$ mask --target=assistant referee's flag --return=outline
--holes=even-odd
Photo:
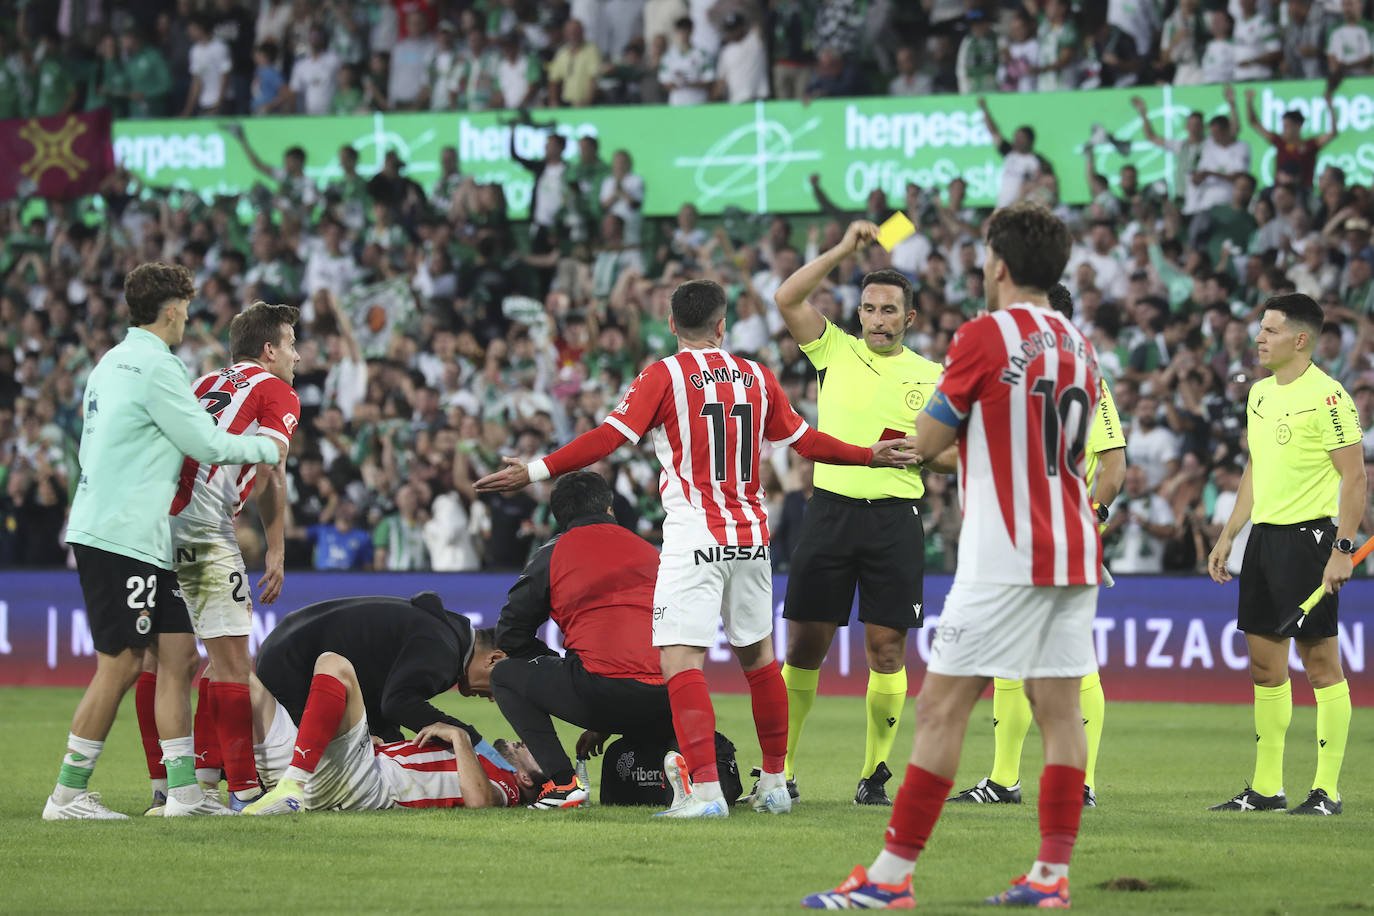
[[[0,200],[37,196],[55,200],[66,200],[95,193],[103,180],[114,168],[110,111],[101,110],[56,117],[0,120],[0,193]]]

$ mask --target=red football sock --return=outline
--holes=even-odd
[[[703,672],[699,669],[688,669],[672,677],[667,683],[675,731],[681,752],[686,760],[693,782],[719,782],[715,750],[715,715]]]
[[[195,768],[223,770],[223,760],[216,722],[215,696],[212,692],[210,678],[202,677],[199,681],[196,707],[193,723],[193,733],[195,749]]]
[[[786,686],[782,678],[779,665],[775,661],[763,667],[746,673],[751,693],[752,710],[762,753],[762,771],[770,773],[783,773],[788,733],[788,700]]]
[[[137,678],[135,692],[135,702],[138,724],[150,779],[167,779],[166,767],[162,764],[162,755],[156,723],[155,708],[156,674],[144,671]]]
[[[344,684],[338,679],[326,674],[314,674],[297,736],[291,766],[313,773],[324,751],[337,733],[347,707],[347,690]]]
[[[1040,779],[1039,818],[1042,838],[1038,861],[1048,864],[1068,864],[1080,825],[1083,807],[1084,770],[1060,765],[1046,765]]]
[[[909,763],[905,778],[897,793],[887,833],[886,850],[901,858],[914,861],[926,845],[953,785],[952,781]]]
[[[219,743],[223,758],[225,774],[230,791],[248,791],[260,786],[253,749],[252,730],[252,713],[249,688],[245,683],[212,682],[210,689]]]

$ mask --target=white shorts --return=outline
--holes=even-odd
[[[230,636],[248,636],[252,629],[252,605],[250,587],[241,553],[232,529],[209,528],[181,522],[173,516],[174,568],[190,614],[195,635],[202,639]]]
[[[335,737],[327,747],[310,779],[304,786],[306,810],[376,810],[392,807],[392,794],[379,768],[367,721],[365,716],[344,735]],[[263,743],[254,746],[257,767],[265,788],[272,788],[282,778],[293,757],[298,730],[286,709],[278,703],[270,729]]]
[[[725,633],[731,645],[741,647],[755,644],[772,634],[773,622],[772,582],[768,548],[740,548],[712,545],[694,549],[666,549],[661,553],[654,600],[652,645],[657,646],[682,645],[707,648],[716,644],[718,622],[723,622]],[[749,556],[743,559],[732,557],[733,552],[748,552]]]
[[[926,669],[933,673],[952,676],[983,676],[1017,679],[1080,677],[1097,671],[1093,632],[1098,586],[1038,586],[959,583],[954,582],[930,640],[930,658]]]

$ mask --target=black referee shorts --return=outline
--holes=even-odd
[[[100,653],[113,656],[127,649],[144,649],[161,633],[192,633],[191,619],[174,571],[160,568],[144,561],[80,544],[72,544],[94,648]]]
[[[1300,606],[1322,582],[1323,573],[1330,558],[1337,529],[1329,518],[1290,525],[1257,524],[1253,526],[1244,554],[1239,589],[1238,630],[1255,634],[1283,637],[1321,638],[1337,636],[1338,595],[1326,595],[1312,610],[1299,628]]]
[[[859,621],[902,631],[923,626],[924,529],[914,501],[902,499],[866,500],[856,499],[817,489],[806,509],[798,541],[792,555],[783,616],[788,620],[824,622],[847,626],[856,585],[859,593]]]

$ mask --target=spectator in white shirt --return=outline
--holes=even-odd
[[[1363,0],[1341,0],[1340,7],[1342,21],[1329,32],[1326,51],[1331,75],[1339,77],[1368,75],[1374,67],[1374,44],[1368,23],[1362,19]]]
[[[1206,15],[1211,40],[1207,43],[1201,63],[1203,83],[1212,84],[1230,83],[1236,80],[1237,50],[1232,38],[1233,28],[1233,19],[1225,9],[1213,9]]]
[[[896,72],[889,84],[889,96],[918,96],[931,94],[933,88],[933,80],[929,74],[921,72],[918,67],[915,49],[909,46],[902,46],[896,53]]]
[[[212,36],[209,23],[205,17],[197,16],[189,23],[188,32],[193,42],[189,52],[189,70],[191,82],[182,116],[187,118],[193,114],[218,113],[225,100],[224,95],[227,85],[227,76],[233,68],[228,48],[222,41]]]
[[[1236,69],[1235,78],[1239,81],[1268,80],[1274,78],[1275,68],[1282,58],[1282,47],[1277,28],[1272,18],[1258,8],[1257,0],[1239,0],[1242,16],[1236,20],[1233,37],[1236,53]]]
[[[623,222],[625,243],[639,245],[641,238],[643,201],[645,194],[645,184],[642,176],[632,173],[632,160],[629,153],[622,149],[613,154],[611,165],[611,174],[604,179],[599,190],[599,198],[603,211],[618,216]]]
[[[435,41],[428,33],[428,20],[419,9],[412,9],[407,15],[407,37],[396,42],[391,56],[388,89],[389,103],[392,108],[415,108],[423,97],[428,63],[433,53]]]
[[[1138,466],[1128,466],[1122,496],[1113,510],[1103,537],[1119,536],[1112,549],[1110,567],[1115,574],[1146,574],[1162,572],[1164,548],[1167,540],[1175,534],[1174,516],[1167,501],[1147,486],[1145,470]]]
[[[512,31],[502,36],[498,42],[499,54],[496,68],[498,90],[505,109],[517,109],[529,106],[538,90],[542,71],[535,56],[522,50],[519,32]]]
[[[723,98],[733,104],[768,98],[768,72],[767,52],[758,31],[741,12],[732,12],[723,20],[723,45],[720,51],[716,69],[717,80],[715,94],[716,98]]]
[[[713,54],[692,44],[693,22],[690,17],[684,17],[675,24],[675,37],[663,55],[659,67],[659,81],[668,92],[668,104],[675,106],[702,104],[708,100],[708,93],[714,81],[715,71]]]
[[[313,28],[310,33],[310,55],[297,59],[293,67],[289,87],[291,99],[288,107],[300,110],[309,115],[329,114],[336,87],[336,79],[340,64],[339,60],[328,48],[328,41],[323,29]],[[299,103],[303,95],[303,106]]]
[[[1145,477],[1145,488],[1153,490],[1177,470],[1179,445],[1177,435],[1165,424],[1160,422],[1158,401],[1155,397],[1142,395],[1138,402],[1133,426],[1127,437],[1127,456],[1129,464],[1142,470]]]
[[[307,296],[312,299],[319,290],[327,290],[337,298],[342,298],[359,279],[359,270],[351,255],[342,246],[344,230],[338,222],[328,216],[320,224],[321,244],[313,250],[307,262],[303,282]]]
[[[1235,138],[1235,123],[1225,115],[1217,115],[1209,123],[1209,139],[1204,141],[1197,169],[1190,178],[1199,190],[1197,202],[1198,212],[1204,213],[1212,207],[1231,204],[1235,180],[1239,175],[1250,173],[1251,151],[1248,144]]]

